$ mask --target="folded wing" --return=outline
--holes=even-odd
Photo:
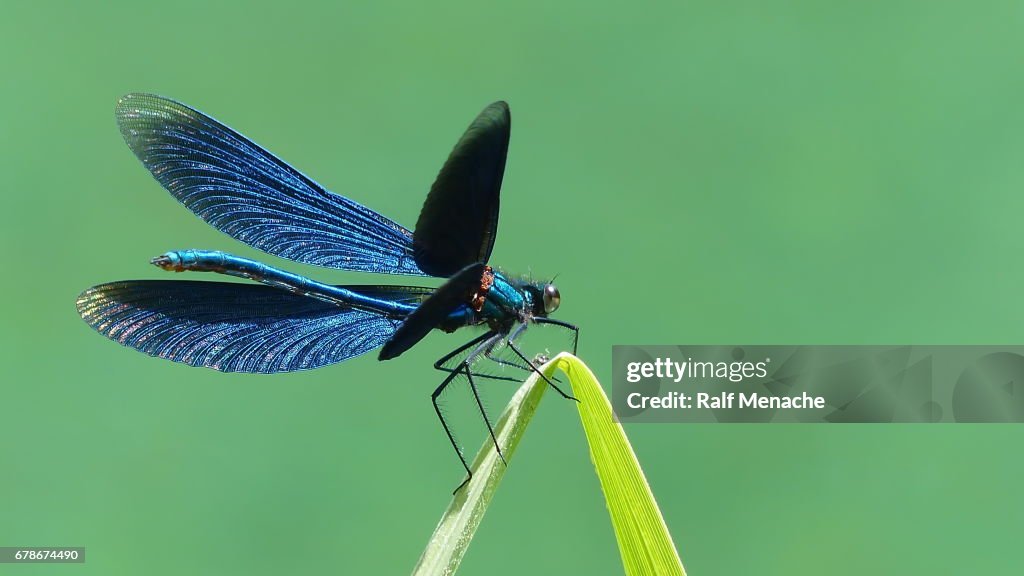
[[[481,284],[481,277],[487,266],[482,263],[476,263],[465,267],[451,276],[448,280],[422,301],[414,311],[408,315],[382,348],[378,358],[384,360],[395,358],[416,344],[432,330],[442,324],[449,314],[468,301],[469,294]]]
[[[492,104],[482,111],[468,128],[454,148],[431,188],[423,206],[414,233],[415,258],[420,270],[434,276],[449,277],[470,264],[488,261],[495,240],[499,211],[499,197],[509,143],[511,124],[510,110],[506,103],[500,101]]]

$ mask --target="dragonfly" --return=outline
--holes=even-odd
[[[354,201],[330,191],[231,128],[182,103],[158,95],[135,93],[120,98],[115,111],[119,129],[132,152],[171,195],[211,226],[256,249],[295,262],[351,271],[444,278],[440,287],[397,285],[330,285],[256,261],[220,251],[194,249],[171,251],[152,259],[151,263],[170,272],[210,272],[255,281],[250,283],[185,280],[118,281],[90,287],[77,298],[78,314],[95,330],[114,341],[156,357],[226,372],[277,373],[320,368],[380,348],[378,360],[395,359],[435,329],[450,333],[466,327],[481,326],[484,332],[437,360],[433,367],[447,374],[431,395],[434,410],[467,475],[456,493],[473,475],[437,402],[442,393],[457,377],[466,379],[499,455],[505,460],[478,392],[477,379],[518,380],[474,368],[481,359],[537,374],[563,397],[576,400],[541,372],[516,343],[529,325],[553,325],[571,333],[574,355],[578,345],[579,327],[549,317],[560,306],[561,296],[553,282],[539,282],[501,272],[488,264],[497,232],[500,191],[510,139],[511,113],[505,101],[490,104],[476,117],[458,141],[429,190],[413,231]],[[495,353],[511,349],[512,356]]]

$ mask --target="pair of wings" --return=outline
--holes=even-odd
[[[355,202],[332,193],[248,139],[206,115],[177,102],[154,95],[130,93],[118,102],[116,114],[119,127],[130,148],[159,182],[186,207],[214,227],[251,246],[297,262],[347,270],[395,274],[448,277],[474,263],[487,261],[494,243],[498,217],[500,191],[512,122],[507,104],[498,101],[484,109],[460,139],[427,195],[414,232]],[[154,356],[221,370],[265,373],[307,369],[338,362],[380,346],[398,329],[395,321],[367,311],[343,308],[269,287],[213,282],[173,281],[114,282],[90,288],[78,297],[78,312],[93,328],[110,338]],[[395,286],[349,287],[373,296],[419,304],[430,294],[430,289]]]

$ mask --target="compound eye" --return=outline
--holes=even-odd
[[[546,284],[543,290],[543,301],[545,313],[550,314],[557,310],[560,304],[560,295],[558,289],[552,284]]]

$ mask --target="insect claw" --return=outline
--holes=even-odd
[[[452,494],[454,495],[458,493],[464,486],[466,486],[471,479],[473,474],[469,474],[466,479],[453,490]]]

